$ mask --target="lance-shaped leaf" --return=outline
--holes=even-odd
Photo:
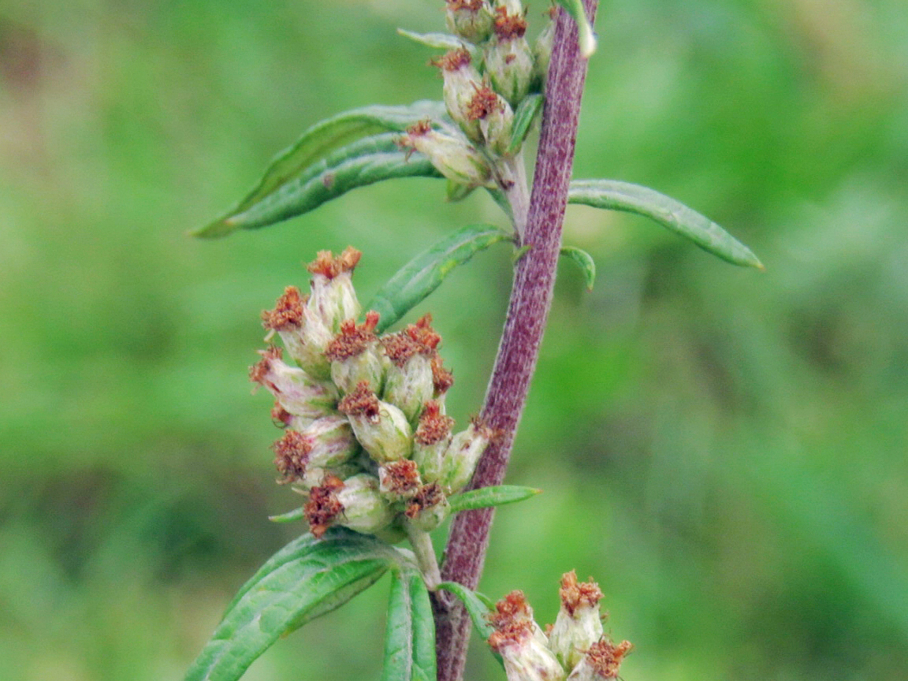
[[[455,35],[440,32],[420,33],[413,32],[402,28],[397,29],[398,34],[420,44],[436,49],[449,51],[461,48],[465,48],[470,49],[471,45]]]
[[[597,42],[595,34],[585,12],[582,0],[556,0],[557,4],[563,7],[574,20],[577,25],[578,31],[578,38],[581,54],[583,57],[588,59],[595,51],[597,46]]]
[[[428,591],[421,575],[415,570],[402,569],[393,571],[387,622],[382,681],[436,681],[435,630],[432,610]]]
[[[438,590],[446,590],[452,593],[463,603],[477,633],[484,641],[488,640],[495,630],[488,620],[488,616],[494,607],[493,601],[483,594],[473,591],[457,582],[443,582],[438,585]],[[495,657],[502,663],[501,655],[494,653]]]
[[[689,239],[703,249],[733,264],[765,269],[753,252],[708,218],[677,201],[654,190],[635,184],[610,180],[575,180],[570,183],[568,199],[569,203],[583,204],[599,208],[629,212],[648,217],[672,231]]]
[[[541,492],[541,490],[529,487],[510,485],[500,485],[481,488],[454,495],[448,498],[451,512],[457,512],[497,506],[514,503],[528,499]]]
[[[393,565],[404,559],[394,548],[374,538],[334,527],[319,540],[307,534],[295,540],[276,553],[237,593],[212,637],[186,674],[185,681],[234,681],[240,678],[250,664],[280,637],[293,631],[309,621],[338,607],[374,583]]]
[[[282,514],[270,516],[267,518],[271,521],[277,523],[286,523],[301,520],[304,518],[304,512],[302,507],[300,507]]]
[[[544,97],[540,94],[530,94],[521,101],[514,113],[514,117],[512,125],[511,138],[507,151],[508,154],[514,154],[519,150],[525,141],[533,122],[538,114],[541,110],[544,102]]]
[[[405,177],[442,177],[425,156],[400,149],[396,143],[399,136],[393,133],[385,133],[364,138],[333,152],[257,201],[244,211],[234,212],[198,231],[195,235],[203,237],[221,237],[239,229],[259,228],[301,215],[353,189],[384,180]]]
[[[409,106],[373,106],[352,110],[325,120],[309,128],[295,144],[281,153],[273,160],[260,181],[250,193],[223,217],[196,232],[196,236],[209,237],[223,236],[245,225],[230,222],[231,219],[244,213],[302,176],[314,165],[336,151],[364,137],[391,131],[401,132],[418,121],[426,119],[440,120],[447,115],[443,102],[421,101]]]
[[[396,273],[377,293],[365,310],[375,310],[381,315],[377,331],[382,331],[397,321],[438,287],[454,268],[467,262],[473,255],[497,242],[512,238],[508,234],[496,226],[479,224],[466,227],[454,232],[414,258]]]
[[[575,247],[562,247],[559,254],[570,259],[580,266],[584,274],[587,290],[592,291],[594,286],[596,274],[596,268],[594,260],[590,254],[583,250]]]

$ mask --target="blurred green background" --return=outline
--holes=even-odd
[[[551,322],[516,448],[510,481],[544,487],[541,497],[499,512],[482,590],[495,597],[522,587],[544,622],[555,619],[559,575],[573,568],[603,585],[612,634],[637,645],[622,671],[625,681],[725,679],[905,679],[908,660],[908,8],[902,0],[628,0],[603,3],[597,25],[602,43],[590,66],[574,175],[641,182],[676,197],[719,221],[754,249],[768,267],[764,274],[732,268],[640,218],[571,207],[564,240],[592,252],[600,269],[596,290],[588,295],[572,263],[562,265]],[[301,528],[273,525],[265,516],[290,509],[296,498],[274,484],[268,397],[251,395],[245,372],[263,338],[258,316],[289,283],[306,284],[302,265],[320,249],[355,245],[366,253],[355,278],[364,300],[414,254],[458,226],[480,219],[502,222],[484,195],[446,206],[440,181],[410,179],[362,189],[289,223],[211,243],[184,234],[220,213],[252,185],[270,158],[312,123],[347,108],[439,97],[440,85],[426,49],[395,36],[395,28],[442,30],[440,1],[204,0],[0,0],[0,571],[0,678],[10,681],[178,680],[212,631],[232,594],[254,569]],[[477,257],[409,317],[432,310],[458,381],[448,401],[460,423],[478,410],[495,351],[510,282],[508,249],[503,246]],[[282,641],[249,670],[250,681],[378,679],[386,579],[349,605]],[[504,677],[475,640],[468,679]],[[537,26],[548,3],[532,0],[528,16]]]

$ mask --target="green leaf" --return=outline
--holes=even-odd
[[[733,264],[765,269],[757,257],[744,245],[711,220],[673,199],[651,189],[635,184],[609,180],[577,180],[571,182],[568,198],[569,203],[583,204],[599,208],[629,212],[648,217],[672,231],[689,239],[705,250]]]
[[[561,5],[574,20],[578,28],[578,35],[580,50],[583,57],[588,59],[595,51],[597,46],[597,42],[595,34],[585,12],[582,0],[556,0],[557,4]]]
[[[450,202],[457,202],[463,200],[477,188],[474,186],[467,185],[448,179],[446,181],[446,200]]]
[[[530,94],[521,101],[514,113],[511,136],[511,140],[507,150],[507,154],[515,154],[521,147],[525,141],[528,134],[536,117],[541,110],[544,102],[544,97],[540,94]]]
[[[495,630],[488,620],[488,615],[494,607],[493,601],[483,594],[473,591],[457,582],[440,582],[437,589],[447,590],[456,596],[464,605],[467,612],[471,618],[475,630],[484,642],[493,634]],[[500,663],[502,659],[498,653],[493,653]]]
[[[250,664],[280,637],[293,631],[309,621],[338,607],[377,581],[388,568],[403,560],[398,551],[374,538],[335,527],[319,540],[307,534],[295,540],[276,553],[237,593],[212,637],[186,674],[185,681],[234,681],[240,678]]]
[[[593,258],[584,250],[574,247],[562,247],[560,251],[561,255],[569,258],[579,265],[583,271],[585,277],[587,290],[592,291],[594,286],[596,274],[596,267]]]
[[[301,520],[304,516],[304,512],[302,507],[299,507],[288,512],[281,514],[267,517],[269,520],[276,523],[286,523]]]
[[[267,226],[305,213],[353,189],[383,180],[406,177],[442,177],[425,156],[400,149],[396,143],[398,135],[393,132],[364,138],[335,151],[326,158],[309,167],[300,175],[289,180],[275,191],[263,197],[243,212],[236,212],[200,230],[196,235],[203,237],[222,237],[238,229],[252,229]]]
[[[300,179],[314,165],[336,151],[364,137],[391,131],[400,132],[417,122],[427,118],[439,121],[447,115],[443,102],[420,101],[408,106],[373,106],[352,110],[325,120],[309,128],[293,146],[282,152],[273,160],[260,181],[250,193],[223,217],[194,233],[198,237],[217,237],[226,235],[245,225],[229,222],[234,218],[247,212],[255,206],[278,193],[289,184]]]
[[[512,238],[508,234],[496,226],[481,224],[463,228],[446,237],[415,257],[397,272],[377,293],[370,303],[363,309],[377,311],[381,315],[377,330],[381,332],[403,317],[407,312],[433,292],[456,267],[465,263],[476,253],[485,249],[497,242]]]
[[[399,35],[406,37],[420,44],[436,49],[448,51],[466,47],[468,49],[470,48],[463,40],[454,35],[440,32],[420,33],[413,32],[399,27],[397,31]]]
[[[481,488],[469,491],[449,497],[451,512],[456,512],[503,505],[519,502],[530,498],[543,491],[535,488],[511,485],[502,485]]]
[[[429,593],[421,575],[415,570],[400,569],[393,571],[387,623],[382,681],[436,681],[435,630]]]

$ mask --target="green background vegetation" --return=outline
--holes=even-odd
[[[559,575],[572,568],[603,585],[612,634],[638,646],[622,671],[626,680],[904,679],[908,661],[908,15],[902,0],[639,0],[603,3],[581,124],[575,175],[637,181],[674,196],[718,221],[753,248],[769,268],[765,274],[729,267],[640,218],[571,207],[564,240],[593,253],[601,274],[591,295],[572,263],[564,262],[538,372],[516,446],[510,482],[544,487],[542,496],[499,512],[482,590],[495,597],[523,587],[544,623],[555,618]],[[441,181],[408,180],[362,189],[299,220],[215,242],[192,241],[184,233],[218,215],[251,186],[271,156],[324,116],[369,103],[402,104],[441,93],[427,50],[396,36],[394,29],[441,30],[440,3],[426,0],[103,2],[99,0],[0,0],[0,678],[10,681],[179,680],[245,577],[302,527],[272,525],[265,516],[290,509],[296,497],[274,484],[268,397],[251,393],[245,374],[263,338],[258,316],[289,283],[306,284],[302,266],[318,249],[356,246],[366,253],[356,279],[364,300],[416,252],[462,224],[501,218],[484,195],[445,206]],[[448,404],[461,424],[480,407],[510,284],[508,247],[499,245],[456,274],[409,318],[431,309],[457,380]],[[280,643],[249,670],[247,679],[377,679],[387,578],[351,604]],[[503,678],[476,641],[468,679]],[[537,24],[547,4],[533,0],[529,16]]]

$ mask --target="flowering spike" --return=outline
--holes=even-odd
[[[449,29],[458,36],[472,43],[479,43],[485,41],[492,33],[492,14],[488,3],[484,0],[446,0],[446,22]]]
[[[450,444],[452,438],[451,431],[455,420],[442,413],[441,406],[438,401],[432,400],[425,403],[414,438],[413,460],[417,463],[423,479],[427,482],[435,482],[439,480],[442,474],[442,466],[443,456]]]
[[[632,644],[626,640],[617,645],[605,637],[592,645],[569,676],[570,681],[600,681],[619,678],[619,668],[623,659],[633,648]]]
[[[490,647],[501,655],[509,681],[562,681],[566,674],[553,653],[549,650],[545,637],[534,620],[532,611],[522,591],[514,591],[496,604],[496,610],[488,615],[488,620],[495,630],[487,641]]]
[[[491,177],[491,167],[481,155],[464,137],[433,130],[428,122],[420,122],[408,128],[405,135],[400,138],[399,143],[401,147],[415,150],[427,156],[435,168],[444,176],[452,181],[472,187],[481,186],[494,187]]]

